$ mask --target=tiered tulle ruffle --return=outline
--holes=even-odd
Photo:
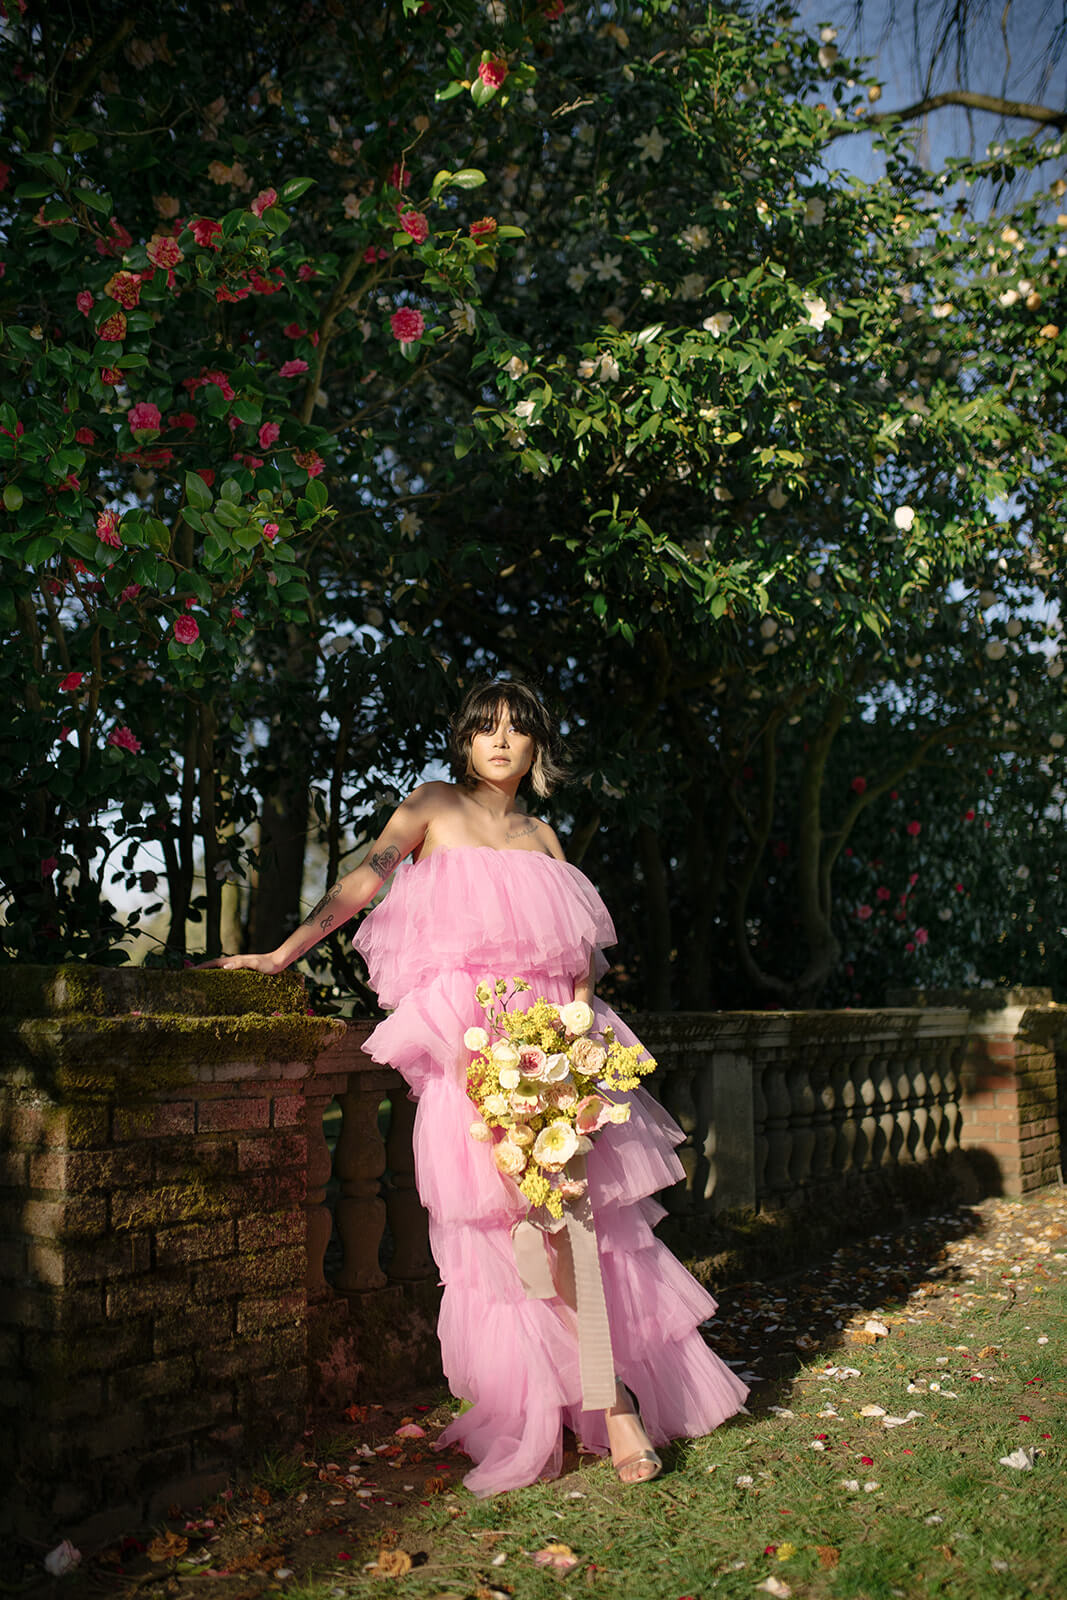
[[[609,915],[592,886],[577,869],[536,853],[473,848],[443,851],[399,872],[385,901],[364,922],[357,941],[383,1002],[397,1007],[372,1033],[364,1048],[373,1059],[399,1069],[418,1098],[414,1137],[417,1186],[430,1217],[431,1245],[445,1287],[439,1326],[445,1372],[453,1391],[473,1404],[443,1432],[439,1445],[457,1444],[478,1463],[464,1481],[475,1494],[490,1494],[558,1473],[562,1457],[562,1425],[571,1426],[590,1450],[608,1448],[603,1413],[583,1413],[573,1315],[561,1300],[527,1300],[514,1261],[510,1229],[527,1211],[517,1187],[496,1170],[489,1148],[468,1134],[475,1113],[465,1091],[464,1030],[484,1020],[473,991],[481,978],[521,976],[532,984],[532,995],[516,997],[520,1006],[539,996],[567,1002],[592,953],[615,938]],[[598,1134],[587,1164],[616,1369],[636,1395],[652,1442],[703,1435],[741,1408],[748,1390],[707,1347],[696,1328],[715,1311],[715,1302],[651,1232],[663,1209],[651,1197],[683,1176],[674,1148],[684,1136],[657,1102],[640,1088],[629,1095],[632,1119]],[[597,1028],[611,1024],[624,1044],[636,1038],[614,1013],[596,1001]]]

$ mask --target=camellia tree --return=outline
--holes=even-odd
[[[298,915],[306,841],[320,832],[330,878],[387,789],[411,781],[439,748],[444,714],[474,670],[534,671],[564,706],[581,783],[561,800],[572,851],[604,882],[631,956],[616,982],[624,1000],[657,1004],[811,1003],[854,956],[857,903],[846,850],[947,747],[988,759],[1020,742],[1056,764],[1063,480],[1057,136],[1023,139],[938,175],[916,168],[899,128],[880,133],[886,177],[866,184],[827,169],[841,124],[867,117],[874,81],[781,17],[649,5],[590,10],[496,5],[388,8],[370,19],[308,4],[285,33],[226,12],[212,50],[178,10],[147,39],[118,10],[54,38],[46,21],[8,24],[23,57],[5,128],[11,144],[4,361],[10,624],[27,646],[7,656],[20,722],[5,786],[21,822],[10,830],[8,934],[12,952],[102,951],[119,931],[105,896],[108,851],[135,877],[149,841],[166,873],[173,948],[183,950],[189,916],[205,915],[209,950],[223,937],[226,877],[252,881],[242,909],[256,946]],[[1009,170],[1034,172],[1033,194],[1009,216],[970,216],[968,186]]]

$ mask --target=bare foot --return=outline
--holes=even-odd
[[[623,1483],[638,1483],[648,1481],[658,1475],[661,1468],[648,1436],[624,1386],[619,1382],[616,1389],[616,1405],[605,1413],[610,1448],[618,1476]],[[643,1456],[641,1452],[648,1452],[654,1459]]]

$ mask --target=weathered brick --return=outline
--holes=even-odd
[[[184,1182],[121,1190],[112,1194],[110,1204],[111,1224],[114,1229],[145,1228],[157,1229],[172,1224],[187,1224],[217,1220],[230,1213],[230,1185],[212,1175],[205,1180],[200,1174],[187,1175]]]
[[[242,1251],[293,1245],[306,1245],[306,1213],[302,1210],[294,1212],[289,1210],[238,1219],[237,1225],[237,1245]]]
[[[109,1370],[148,1360],[152,1354],[152,1330],[150,1321],[145,1318],[129,1323],[35,1337],[27,1341],[24,1360],[28,1371],[76,1376]]]
[[[30,1242],[27,1253],[29,1272],[40,1281],[57,1287],[115,1278],[145,1272],[150,1266],[150,1245],[146,1235],[130,1235],[86,1242],[71,1242],[61,1247],[41,1241]]]
[[[56,1200],[28,1198],[20,1209],[21,1231],[31,1236],[58,1241],[71,1239],[99,1237],[105,1231],[107,1223],[106,1202],[103,1196],[68,1195]]]
[[[306,1199],[307,1189],[307,1175],[305,1165],[287,1173],[250,1174],[243,1179],[239,1191],[244,1202],[240,1208],[241,1213],[272,1211],[291,1206],[302,1205]]]
[[[117,1142],[189,1135],[195,1131],[195,1103],[191,1101],[161,1103],[149,1102],[140,1105],[119,1107],[115,1109],[112,1122],[113,1137]]]
[[[226,1470],[217,1466],[206,1468],[197,1466],[181,1477],[168,1478],[164,1487],[150,1497],[146,1510],[147,1521],[152,1522],[162,1518],[173,1504],[188,1508],[204,1507],[210,1504],[227,1488],[230,1475]]]
[[[166,1281],[154,1275],[108,1286],[105,1299],[106,1316],[110,1319],[121,1320],[142,1315],[157,1317],[171,1317],[189,1304],[188,1285],[183,1277],[180,1281]]]
[[[25,1278],[27,1267],[27,1243],[23,1238],[0,1238],[0,1281],[9,1283]]]
[[[0,1186],[22,1189],[26,1187],[28,1182],[29,1152],[24,1149],[0,1151]]]
[[[30,1154],[28,1180],[32,1188],[80,1194],[100,1189],[111,1189],[150,1179],[152,1168],[150,1147],[129,1146],[116,1149],[93,1151],[50,1150]]]
[[[192,1356],[184,1355],[155,1360],[110,1374],[108,1378],[109,1396],[120,1402],[160,1396],[178,1396],[188,1393],[192,1385],[194,1372]]]
[[[272,1100],[272,1123],[275,1128],[289,1127],[303,1125],[306,1113],[306,1102],[302,1096],[278,1096]]]
[[[197,1115],[197,1126],[199,1131],[224,1131],[258,1129],[267,1129],[270,1124],[270,1100],[261,1095],[250,1095],[242,1098],[206,1099],[199,1103]]]
[[[228,1345],[197,1353],[197,1368],[205,1381],[224,1379],[244,1380],[258,1373],[275,1373],[281,1368],[294,1366],[307,1359],[307,1327],[277,1327],[265,1337],[257,1340],[239,1339]]]
[[[193,1350],[197,1351],[229,1341],[232,1337],[235,1325],[235,1310],[233,1305],[224,1302],[198,1308],[186,1305],[180,1317],[157,1316],[154,1322],[152,1356],[161,1357]]]
[[[40,1285],[32,1287],[22,1286],[11,1287],[0,1299],[0,1321],[36,1331],[57,1329],[72,1330],[95,1326],[101,1317],[102,1293],[99,1283],[82,1287],[47,1288]]]
[[[156,1232],[156,1265],[162,1267],[209,1258],[225,1257],[233,1253],[235,1248],[235,1223],[231,1220],[183,1227],[161,1228]]]
[[[276,1295],[256,1298],[250,1297],[238,1302],[236,1310],[236,1326],[238,1334],[245,1334],[265,1328],[302,1320],[306,1315],[306,1296],[303,1288]]]
[[[84,1149],[105,1147],[109,1142],[109,1121],[106,1108],[102,1106],[59,1106],[49,1103],[23,1101],[12,1104],[8,1119],[7,1136],[9,1145],[33,1149],[58,1148]]]
[[[235,1415],[236,1405],[232,1384],[224,1384],[215,1388],[208,1388],[199,1382],[195,1391],[186,1395],[164,1395],[146,1398],[141,1404],[145,1407],[149,1439],[176,1439],[186,1435],[201,1436],[211,1427],[227,1421]]]
[[[307,1159],[307,1136],[303,1134],[281,1134],[273,1133],[260,1138],[240,1141],[238,1145],[238,1165],[240,1170],[266,1167],[276,1170],[288,1167],[305,1167]]]
[[[303,1404],[307,1393],[307,1367],[303,1365],[267,1376],[253,1378],[249,1386],[253,1402],[257,1409],[267,1411]]]
[[[194,1140],[157,1141],[152,1147],[154,1180],[158,1183],[188,1182],[191,1174],[195,1174],[206,1182],[237,1174],[237,1145],[235,1139],[217,1135],[201,1134]]]
[[[235,1295],[281,1287],[287,1288],[304,1282],[306,1274],[306,1252],[298,1247],[245,1254],[224,1263],[211,1263],[195,1272],[194,1297],[201,1302],[227,1298]]]
[[[108,1414],[89,1423],[79,1435],[78,1443],[90,1460],[114,1457],[125,1452],[143,1449],[147,1442],[148,1423],[143,1406],[138,1405],[127,1410],[109,1409]]]

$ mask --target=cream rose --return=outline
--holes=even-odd
[[[561,1083],[569,1077],[570,1065],[567,1055],[563,1053],[555,1053],[547,1058],[542,1074],[543,1081],[553,1084]]]
[[[509,1176],[516,1176],[524,1170],[527,1158],[522,1150],[515,1144],[506,1138],[495,1146],[493,1152],[493,1158],[498,1170]]]
[[[538,1135],[533,1147],[533,1157],[543,1169],[552,1172],[559,1172],[578,1151],[579,1144],[578,1137],[569,1121],[561,1118],[552,1122]]]
[[[587,1003],[576,1000],[559,1008],[559,1015],[569,1033],[576,1035],[586,1034],[592,1026],[594,1019],[593,1011]]]
[[[485,1113],[495,1117],[502,1117],[507,1113],[509,1105],[508,1097],[504,1094],[491,1094],[486,1097],[483,1107]]]
[[[491,1052],[491,1059],[498,1068],[518,1068],[520,1060],[520,1053],[509,1040],[499,1040],[493,1046]]]
[[[478,1027],[471,1027],[464,1034],[463,1041],[466,1048],[473,1052],[486,1050],[489,1043],[489,1036],[485,1029]]]
[[[512,1090],[517,1088],[521,1080],[521,1075],[518,1065],[502,1067],[498,1075],[501,1089]]]
[[[631,1110],[629,1104],[613,1104],[609,1108],[605,1118],[606,1122],[618,1125],[624,1124],[630,1120]]]
[[[607,1059],[607,1052],[602,1045],[587,1037],[583,1037],[576,1040],[572,1048],[571,1055],[572,1064],[581,1073],[589,1077],[595,1077],[602,1071]]]
[[[534,1134],[530,1128],[521,1123],[516,1123],[509,1131],[509,1139],[515,1144],[524,1149],[533,1144]]]
[[[475,1121],[470,1126],[470,1136],[478,1142],[487,1142],[492,1136],[491,1130],[484,1121]]]

